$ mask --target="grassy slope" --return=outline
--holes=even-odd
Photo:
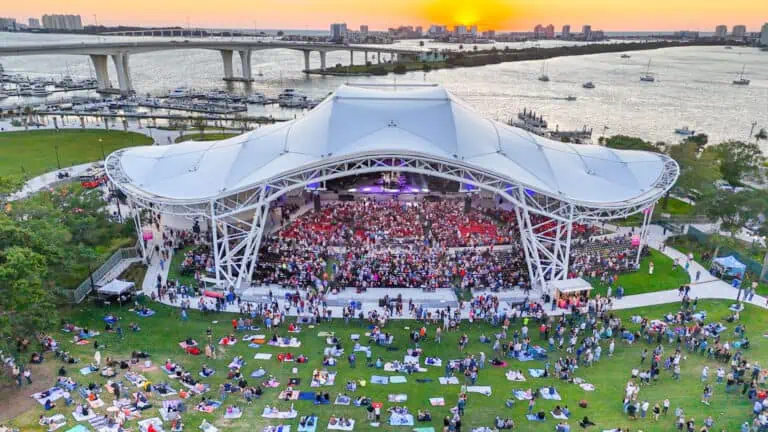
[[[233,137],[239,135],[234,133],[206,133],[202,135],[198,133],[193,133],[191,134],[185,134],[184,136],[176,138],[175,141],[177,143],[187,141],[212,141],[221,140]]]
[[[673,271],[674,260],[651,248],[650,256],[642,259],[640,265],[640,269],[636,272],[620,274],[618,283],[624,287],[625,295],[631,295],[673,289],[690,282],[689,274],[679,266]],[[592,283],[595,288],[593,293],[605,294],[607,290],[607,285],[600,284],[599,280]],[[649,275],[648,270],[651,260],[654,264],[654,275]],[[613,289],[614,296],[618,285],[614,282]]]
[[[511,383],[504,378],[505,369],[488,367],[481,372],[478,385],[493,385],[493,397],[470,394],[464,427],[489,426],[496,415],[514,417],[520,431],[537,431],[553,428],[556,423],[551,417],[543,424],[527,422],[524,418],[527,403],[519,402],[511,409],[504,405],[512,389],[555,385],[563,397],[563,402],[573,410],[572,427],[576,427],[576,421],[586,414],[598,424],[594,431],[622,426],[649,431],[670,431],[673,426],[672,413],[655,424],[651,419],[629,421],[622,413],[621,400],[630,369],[638,365],[643,344],[632,346],[617,342],[616,355],[611,359],[604,357],[596,367],[579,370],[577,375],[594,384],[598,390],[588,393],[573,385],[551,379],[528,379],[527,383]],[[125,359],[133,349],[150,351],[156,363],[170,357],[196,373],[205,359],[184,355],[176,343],[188,336],[205,341],[205,328],[211,325],[217,338],[230,331],[230,315],[202,315],[193,311],[190,321],[180,322],[177,309],[157,306],[158,313],[150,318],[139,318],[125,308],[111,309],[123,319],[122,325],[126,330],[130,321],[137,321],[144,327],[141,333],[128,333],[124,341],[119,342],[114,334],[101,335],[97,340],[110,346],[101,354]],[[712,406],[708,407],[699,403],[702,387],[699,377],[702,366],[709,363],[712,377],[718,364],[697,355],[688,355],[683,365],[682,381],[675,383],[664,370],[660,381],[641,390],[640,397],[654,403],[669,397],[673,409],[679,405],[700,424],[707,415],[715,417],[717,430],[737,430],[737,425],[750,418],[750,402],[743,397],[724,394],[724,385],[716,385]],[[325,340],[316,336],[319,330],[335,331],[350,350],[349,334],[366,332],[366,326],[356,322],[348,324],[337,320],[313,329],[306,328],[299,336],[304,346],[292,352],[308,354],[311,363],[281,365],[276,360],[256,361],[251,358],[255,352],[277,353],[285,350],[265,346],[256,351],[242,343],[221,352],[218,360],[207,362],[217,369],[217,374],[206,381],[217,386],[225,380],[226,367],[233,355],[242,354],[248,360],[244,369],[246,374],[261,366],[285,384],[295,366],[303,383],[297,388],[311,392],[309,381],[313,368],[320,367]],[[456,402],[459,386],[441,386],[436,381],[443,372],[442,368],[430,368],[429,372],[408,377],[408,384],[370,385],[357,391],[354,395],[365,395],[391,406],[386,400],[388,393],[407,393],[409,398],[406,404],[412,411],[428,407],[427,397],[444,396],[448,407],[431,409],[435,427],[440,430],[441,419]],[[244,418],[231,422],[223,421],[221,408],[211,415],[189,412],[184,416],[187,429],[195,430],[204,417],[231,431],[258,431],[269,422],[259,416],[265,403],[287,409],[291,403],[276,402],[277,389],[267,389],[263,398],[245,409]],[[365,409],[332,405],[318,407],[304,401],[295,401],[300,416],[314,413],[320,416],[320,430],[324,430],[330,414],[350,416],[358,421],[356,431],[374,430],[365,423]],[[768,312],[749,306],[743,317],[749,324],[749,335],[754,347],[747,353],[749,357],[765,358],[768,353],[768,342],[761,335],[768,322]],[[388,352],[377,346],[372,355],[387,360],[401,359],[408,344],[406,326],[415,327],[414,321],[397,321],[388,325],[387,330],[394,333],[399,352]],[[340,362],[335,386],[325,388],[335,397],[348,379],[368,379],[374,374],[392,375],[366,367],[359,361],[356,369],[349,369],[345,360]],[[446,359],[459,357],[456,346],[459,333],[445,334],[439,346],[430,340],[422,345],[427,355],[436,355]],[[103,328],[101,317],[107,310],[84,307],[68,314],[76,323],[94,328]],[[618,312],[630,329],[629,317],[637,313],[656,319],[665,313],[677,310],[678,305],[665,305]],[[495,329],[476,324],[470,329],[466,323],[462,330],[468,333],[471,341],[467,352],[491,351],[490,347],[477,342],[480,333],[491,335]],[[43,411],[37,407],[13,420],[12,424],[24,430],[35,430],[37,417]],[[715,319],[722,319],[727,313],[728,302],[702,301],[698,304]],[[92,358],[93,347],[71,345],[67,334],[56,332],[55,336],[69,349],[86,359]],[[100,377],[91,375],[87,378],[80,376],[74,367],[68,367],[70,374],[82,383],[105,381]],[[544,366],[541,362],[511,362],[509,367],[524,369]],[[556,402],[540,400],[536,409],[551,410]],[[164,380],[164,374],[160,371],[145,374],[155,382]],[[587,410],[576,407],[579,399],[587,399],[591,404]],[[416,383],[415,378],[431,377],[435,382],[424,384]],[[58,360],[48,360],[46,367],[59,368]],[[66,413],[71,428],[73,424],[69,410],[56,409]],[[383,430],[409,430],[384,426]],[[157,415],[153,408],[144,417]],[[239,398],[230,396],[228,401],[240,402]],[[538,342],[538,333],[532,330],[534,340]],[[187,404],[193,406],[198,399],[194,398]],[[668,354],[674,348],[665,345]],[[723,338],[730,338],[732,328]],[[553,353],[552,358],[565,354]],[[210,396],[219,396],[215,390]]]
[[[56,151],[54,146],[58,144],[58,152],[62,168],[83,163],[102,159],[102,144],[105,155],[124,147],[152,144],[151,139],[141,134],[119,131],[89,130],[61,130],[57,132],[50,130],[39,130],[24,132],[8,132],[0,133],[0,175],[21,174],[23,170],[26,175],[31,177],[57,169]]]
[[[672,218],[679,216],[683,216],[690,215],[693,211],[694,207],[689,204],[671,196],[668,201],[666,209],[662,209],[661,201],[654,210],[654,220],[659,220],[662,213],[666,213],[670,214]],[[640,226],[643,221],[643,217],[642,213],[638,213],[623,219],[615,221],[616,225],[623,226]]]

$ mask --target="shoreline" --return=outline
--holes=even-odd
[[[563,47],[542,48],[534,47],[519,49],[496,49],[472,51],[448,52],[445,59],[440,61],[428,62],[407,59],[393,63],[387,63],[333,67],[324,70],[316,69],[305,70],[304,73],[308,75],[335,76],[385,76],[391,73],[398,74],[421,71],[428,72],[433,70],[483,66],[503,63],[544,60],[561,57],[594,55],[595,54],[617,53],[697,46],[722,46],[733,45],[719,41],[707,41],[682,43],[677,41],[665,41],[638,43],[634,42],[625,42],[613,44],[594,44]]]

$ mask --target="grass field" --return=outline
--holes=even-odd
[[[679,266],[673,271],[674,261],[657,250],[651,249],[649,256],[641,259],[639,271],[619,275],[618,282],[613,284],[613,293],[615,296],[617,286],[621,284],[624,288],[624,295],[632,295],[665,290],[673,289],[690,282],[690,278],[687,272]],[[607,285],[601,284],[598,280],[593,282],[594,289],[593,294],[599,294],[604,295],[607,291]],[[650,276],[648,272],[650,262],[654,262],[654,274]]]
[[[667,203],[667,209],[662,209],[661,200],[657,205],[654,211],[653,218],[654,221],[661,219],[661,215],[664,213],[670,214],[672,218],[683,216],[691,215],[695,207],[685,202],[674,197],[670,197]],[[638,226],[642,225],[643,219],[643,213],[638,213],[623,219],[617,220],[615,223],[620,226]]]
[[[651,419],[628,420],[622,409],[623,390],[632,368],[639,367],[641,349],[653,347],[643,342],[632,345],[617,341],[615,356],[607,357],[607,342],[603,341],[603,357],[594,367],[578,369],[576,375],[595,385],[595,392],[586,392],[578,386],[551,378],[535,379],[529,376],[527,368],[543,368],[542,361],[520,362],[511,359],[507,368],[487,367],[481,371],[477,385],[491,385],[494,393],[491,397],[470,393],[462,430],[491,425],[496,415],[514,418],[519,431],[552,430],[557,421],[548,416],[544,423],[531,423],[524,418],[527,402],[517,401],[511,409],[504,406],[513,389],[537,388],[547,385],[555,386],[563,398],[561,402],[538,400],[535,409],[549,411],[557,404],[568,405],[572,411],[570,423],[574,431],[579,419],[586,415],[598,425],[591,429],[598,431],[618,427],[649,431],[673,431],[673,411],[678,406],[696,419],[697,429],[709,414],[715,419],[715,430],[735,431],[742,422],[750,420],[750,402],[739,394],[725,394],[723,384],[714,385],[714,396],[710,407],[699,402],[703,386],[699,377],[703,365],[710,365],[712,381],[719,363],[689,352],[683,362],[681,381],[673,381],[668,370],[663,370],[659,381],[641,389],[640,398],[653,404],[667,398],[671,401],[671,412],[656,423]],[[177,344],[188,336],[205,342],[205,329],[211,326],[215,340],[230,332],[232,315],[191,313],[189,321],[181,322],[178,309],[154,305],[158,312],[151,318],[140,318],[126,308],[112,307],[108,310],[87,305],[65,315],[78,325],[103,330],[102,315],[111,311],[121,317],[121,325],[127,333],[121,342],[115,334],[103,334],[96,339],[109,347],[101,351],[102,357],[127,358],[132,350],[150,351],[154,362],[161,363],[169,358],[196,374],[204,362],[217,370],[215,376],[202,380],[214,386],[208,396],[218,398],[218,385],[226,381],[227,365],[234,355],[243,355],[246,360],[243,370],[246,376],[259,367],[264,368],[282,383],[279,389],[265,389],[264,395],[251,406],[245,406],[241,397],[230,394],[224,404],[238,404],[246,411],[241,419],[230,421],[223,419],[224,406],[210,415],[193,411],[199,396],[186,401],[189,412],[184,414],[186,430],[196,430],[203,418],[228,431],[261,431],[264,425],[276,423],[259,416],[266,403],[287,410],[292,403],[277,400],[277,395],[291,377],[301,378],[300,391],[317,391],[309,386],[312,370],[320,367],[326,339],[316,335],[320,331],[334,331],[349,352],[352,347],[350,334],[367,332],[367,324],[353,320],[348,325],[339,319],[311,328],[305,327],[299,335],[303,347],[289,350],[297,355],[303,353],[311,359],[308,364],[280,364],[274,357],[287,349],[265,346],[254,350],[242,342],[219,351],[217,361],[185,354]],[[444,374],[443,368],[430,368],[428,372],[407,376],[408,384],[368,385],[357,390],[352,396],[364,395],[384,403],[384,409],[394,405],[386,401],[388,394],[403,393],[409,396],[405,404],[414,414],[419,409],[430,409],[436,430],[441,430],[442,419],[456,403],[461,386],[441,386],[436,379]],[[491,358],[491,347],[477,342],[481,334],[492,335],[499,329],[477,323],[471,327],[465,322],[459,332],[444,334],[442,344],[435,343],[432,338],[421,344],[425,354],[446,360],[460,357],[456,343],[461,332],[467,332],[471,341],[466,352],[476,354],[482,350]],[[300,416],[314,414],[320,417],[318,430],[325,430],[330,415],[347,416],[357,420],[355,431],[376,430],[365,422],[366,410],[353,406],[315,406],[309,401],[293,401]],[[748,334],[753,344],[746,357],[764,360],[768,352],[768,341],[761,336],[768,323],[768,312],[748,305],[741,318],[748,323]],[[348,380],[370,379],[372,375],[392,375],[381,370],[367,368],[361,354],[353,370],[343,357],[334,369],[338,371],[335,386],[319,388],[330,393],[333,400]],[[381,357],[386,361],[401,359],[409,345],[408,328],[415,329],[419,324],[413,321],[395,321],[388,324],[385,330],[394,334],[397,351],[389,351],[374,345],[373,358]],[[629,318],[634,315],[642,315],[652,319],[677,310],[677,303],[617,312],[629,329],[635,329]],[[43,412],[40,406],[31,401],[32,407],[8,423],[24,430],[38,430],[37,418]],[[92,359],[94,347],[74,345],[69,342],[71,335],[59,331],[52,333],[63,346],[86,361]],[[699,310],[706,310],[712,320],[722,320],[728,313],[728,303],[720,301],[699,301]],[[85,378],[77,372],[82,365],[67,366],[67,373],[81,383],[104,383],[105,379],[94,373]],[[50,359],[35,370],[34,376],[53,375],[61,365],[58,360]],[[525,384],[506,381],[504,374],[508,369],[523,369],[528,380]],[[7,390],[0,395],[0,402],[29,396],[22,391]],[[163,372],[157,370],[144,373],[154,383],[168,380]],[[428,397],[445,397],[446,407],[429,407]],[[60,405],[53,411],[66,413],[69,428],[74,425],[70,409]],[[273,354],[273,359],[262,361],[252,360],[256,352]],[[152,397],[155,407],[144,413],[145,418],[157,415],[158,397]],[[142,332],[133,333],[128,330],[128,322],[139,322]],[[532,324],[532,342],[545,345]],[[382,426],[378,430],[411,430],[405,427]],[[589,409],[579,408],[577,402],[582,399],[589,401]],[[723,340],[732,339],[732,326],[723,335]],[[566,352],[550,352],[551,362]],[[432,378],[433,382],[417,383],[416,378]],[[665,352],[668,356],[675,348],[665,343]],[[104,402],[111,403],[110,395],[103,393]],[[429,325],[427,334],[432,335],[434,327]],[[249,378],[249,385],[262,381]],[[296,427],[298,419],[288,422]],[[171,385],[178,389],[179,384],[171,381]],[[277,332],[286,335],[284,328]]]
[[[221,140],[233,137],[239,135],[234,133],[206,133],[201,135],[200,133],[193,133],[191,134],[186,134],[181,137],[177,137],[175,140],[176,143],[187,141],[212,141]]]
[[[151,138],[137,133],[118,131],[90,130],[42,130],[18,132],[8,132],[0,133],[0,175],[23,175],[27,177],[32,177],[57,169],[57,146],[60,164],[62,168],[103,159],[103,155],[107,155],[114,151],[125,147],[152,144]]]

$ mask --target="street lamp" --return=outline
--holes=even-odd
[[[59,170],[61,169],[60,160],[58,149],[58,144],[56,144],[54,145],[57,162],[57,167]]]
[[[103,142],[102,138],[99,138],[98,140],[100,145],[102,156],[102,160],[105,160],[105,154],[103,146]]]

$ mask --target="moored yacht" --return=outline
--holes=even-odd
[[[250,95],[246,98],[247,103],[252,104],[265,104],[269,101],[268,100],[264,94],[259,92],[255,92]]]
[[[733,81],[733,84],[736,85],[747,86],[750,84],[750,80],[745,78],[744,75],[745,69],[745,65],[744,65],[741,72],[739,79]]]
[[[593,82],[590,81],[583,84],[582,87],[586,89],[593,89],[595,88],[595,84],[594,86]]]

